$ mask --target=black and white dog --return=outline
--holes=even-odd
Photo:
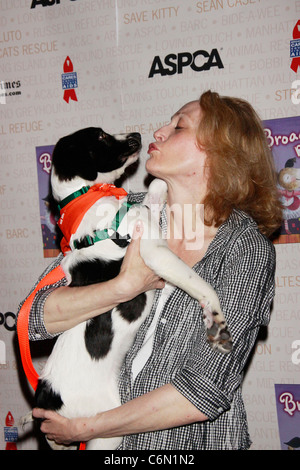
[[[166,197],[166,184],[160,180],[153,180],[143,204],[127,208],[117,228],[111,228],[111,222],[126,201],[126,197],[119,200],[112,196],[103,197],[93,204],[85,214],[70,242],[71,251],[67,252],[62,262],[62,266],[71,287],[106,281],[117,276],[137,218],[143,222],[144,230],[140,245],[140,253],[146,264],[163,279],[182,289],[202,304],[207,304],[205,311],[207,327],[207,336],[212,346],[225,353],[230,351],[232,343],[216,294],[213,289],[182,261],[170,251],[160,231],[159,221],[149,216],[151,204],[163,203]],[[118,375],[126,353],[133,342],[138,329],[150,311],[154,292],[147,292],[89,321],[82,323],[60,335],[40,377],[36,393],[36,403],[38,407],[55,410],[67,417],[89,416],[119,406]],[[58,204],[84,187],[102,183],[112,183],[121,176],[127,167],[137,160],[141,144],[141,137],[137,133],[113,136],[98,128],[87,128],[61,139],[54,149],[52,166],[51,181],[53,195]],[[87,444],[87,449],[116,449],[122,439],[94,439]],[[93,244],[86,243],[86,239],[95,236],[95,230],[109,234],[104,239]]]

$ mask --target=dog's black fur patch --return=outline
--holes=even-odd
[[[98,360],[106,356],[110,349],[113,338],[112,322],[111,311],[108,312],[93,318],[86,326],[85,333],[85,341],[86,347],[92,359]]]
[[[85,342],[87,350],[92,358],[98,360],[106,356],[110,349],[114,335],[112,327],[112,311],[110,311],[93,318],[87,325],[85,331]],[[119,304],[117,308],[122,318],[130,323],[137,320],[144,310],[146,303],[146,294],[142,293],[133,299],[129,301]]]
[[[39,379],[37,388],[35,396],[36,406],[40,408],[50,409],[54,411],[59,410],[63,406],[63,402],[58,394],[54,392],[49,383],[45,380]]]
[[[105,356],[109,351],[113,337],[111,311],[94,318],[87,324],[85,332],[85,342],[87,350],[93,359],[99,359]],[[113,279],[119,274],[122,260],[111,261],[107,262],[103,260],[86,261],[76,265],[75,269],[70,271],[72,278],[71,287],[88,285]],[[129,322],[135,321],[142,313],[146,303],[146,294],[141,294],[129,301],[119,304],[118,310],[123,318]]]
[[[143,293],[133,299],[118,305],[118,310],[123,318],[129,322],[130,322],[134,321],[138,319],[142,313],[145,307],[146,303],[146,295],[147,294]]]
[[[123,259],[119,260],[115,260],[109,261],[98,259],[89,261],[85,261],[77,264],[70,272],[72,280],[69,287],[75,287],[88,285],[106,281],[110,280],[114,278],[119,274],[121,266]]]

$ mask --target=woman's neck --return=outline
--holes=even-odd
[[[170,184],[169,182],[168,186],[167,207],[168,225],[171,237],[188,241],[195,237],[200,233],[203,232],[204,224],[204,210],[202,202],[204,199],[206,191],[202,190],[199,184],[196,186],[184,184]]]
[[[192,266],[197,261],[203,257],[210,243],[213,239],[217,230],[215,227],[209,227],[204,224],[204,206],[202,203],[206,194],[206,188],[190,185],[188,188],[186,185],[168,184],[167,210],[168,230],[168,242],[170,249]]]
[[[197,180],[183,178],[180,181],[180,178],[177,178],[176,182],[172,181],[167,181],[168,189],[168,203],[172,205],[173,204],[201,204],[205,197],[207,192],[207,188],[205,183],[199,185],[199,179],[195,179]]]

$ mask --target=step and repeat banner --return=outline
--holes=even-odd
[[[48,184],[53,146],[60,137],[84,127],[101,127],[112,133],[136,131],[142,134],[144,148],[138,168],[124,183],[125,190],[137,191],[146,189],[145,163],[148,145],[153,139],[153,131],[170,120],[173,113],[187,101],[197,99],[207,88],[225,95],[241,97],[251,102],[262,118],[278,173],[278,187],[285,209],[281,233],[275,245],[277,254],[276,293],[270,326],[262,331],[246,371],[243,391],[254,450],[271,449],[297,449],[300,445],[300,223],[300,0],[0,0],[0,222],[0,258],[1,268],[0,303],[0,449],[15,450],[43,449],[43,444],[38,433],[31,426],[22,431],[18,420],[31,409],[32,393],[21,369],[15,329],[15,317],[19,302],[24,298],[40,274],[57,253],[54,231],[55,219],[49,211]],[[45,340],[32,345],[35,368],[40,372],[51,347]]]

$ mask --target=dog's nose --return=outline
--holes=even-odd
[[[135,132],[136,133],[132,133],[127,136],[128,143],[131,149],[138,149],[141,144],[141,136],[140,134]]]
[[[128,139],[133,139],[139,141],[137,142],[141,142],[141,134],[137,132],[133,132],[135,133],[131,133],[128,135]]]

